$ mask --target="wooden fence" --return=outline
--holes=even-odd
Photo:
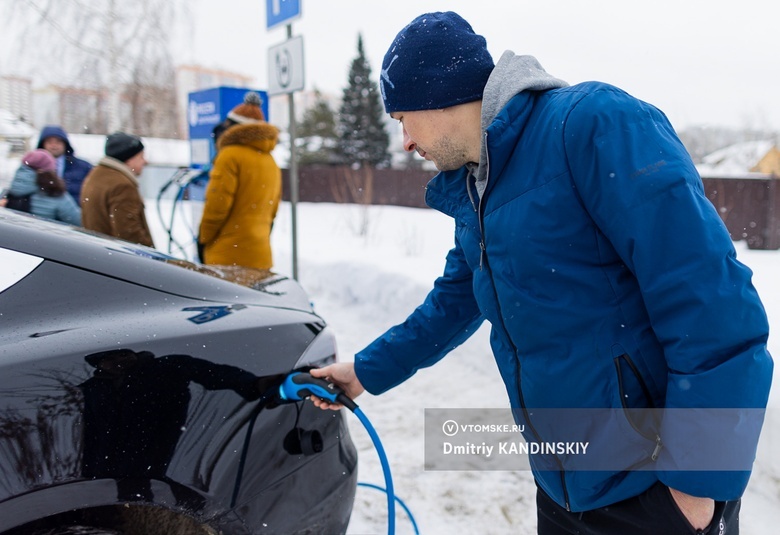
[[[303,202],[324,202],[390,205],[425,208],[424,195],[425,186],[435,173],[421,170],[395,170],[389,169],[373,170],[367,173],[346,167],[307,166],[299,169],[299,200]],[[780,178],[718,178],[708,177],[703,179],[706,195],[716,208],[734,241],[745,240],[750,249],[780,249]],[[288,170],[283,170],[284,180],[284,199],[289,200],[289,179]]]
[[[745,240],[750,249],[780,249],[780,178],[715,178],[709,177],[703,179],[707,197],[717,209],[729,232],[733,241]]]

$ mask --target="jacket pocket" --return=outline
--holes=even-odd
[[[647,386],[636,366],[627,353],[614,358],[621,403],[627,420],[636,432],[651,441],[657,441],[657,432],[660,422],[659,415]]]

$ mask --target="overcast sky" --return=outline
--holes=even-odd
[[[420,13],[453,9],[469,21],[476,32],[484,36],[495,61],[505,49],[536,56],[548,72],[573,84],[591,79],[612,83],[661,108],[678,129],[694,125],[719,125],[780,130],[780,4],[772,0],[554,0],[537,1],[515,0],[395,0],[388,2],[373,0],[302,0],[302,17],[292,23],[293,36],[304,36],[305,88],[340,94],[346,83],[349,65],[356,55],[357,35],[361,33],[374,77],[378,79],[382,58],[397,32]],[[258,90],[268,87],[267,49],[286,40],[286,26],[266,30],[265,0],[197,0],[193,5],[194,32],[181,40],[183,60],[238,71],[256,77]]]

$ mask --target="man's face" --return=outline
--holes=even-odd
[[[64,154],[66,149],[66,145],[64,141],[60,138],[55,136],[51,136],[43,140],[43,148],[46,150],[56,158],[60,157]]]
[[[472,160],[469,156],[471,148],[462,139],[461,133],[462,129],[455,115],[451,112],[452,108],[447,109],[414,111],[408,112],[392,112],[390,116],[401,123],[403,130],[403,148],[409,152],[416,152],[425,159],[433,162],[437,169],[441,171],[456,170]]]
[[[136,176],[140,176],[148,162],[145,160],[144,151],[142,150],[137,154],[124,162],[133,172]]]

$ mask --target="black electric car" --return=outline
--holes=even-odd
[[[1,535],[86,533],[183,534],[344,533],[348,524],[356,489],[357,455],[341,412],[321,411],[308,402],[289,403],[279,399],[278,386],[291,371],[324,365],[336,359],[335,339],[324,320],[314,312],[304,291],[294,280],[267,271],[207,266],[179,260],[147,248],[0,208],[0,531]]]

